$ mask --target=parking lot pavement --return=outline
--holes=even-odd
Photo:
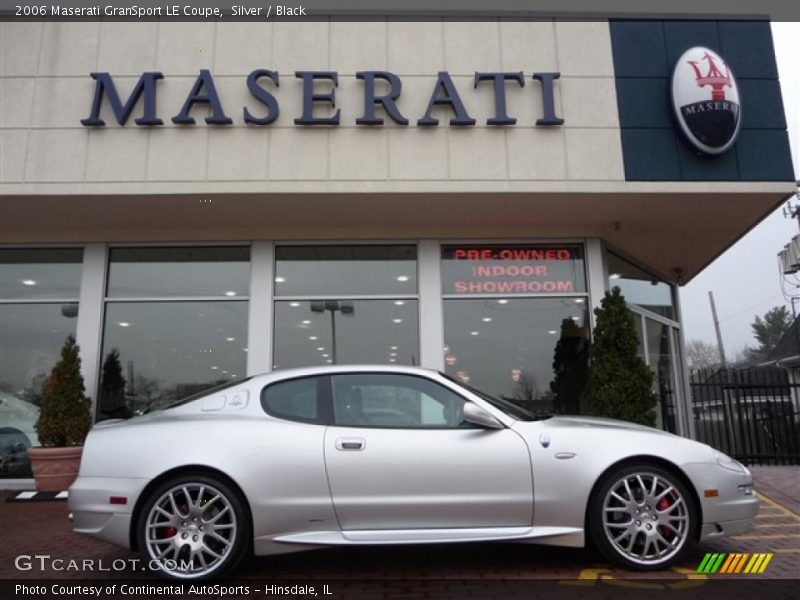
[[[608,566],[600,556],[589,550],[506,543],[326,549],[268,557],[250,558],[231,575],[236,578],[281,580],[406,579],[557,579],[568,585],[587,585],[600,580],[677,580],[730,577],[722,574],[704,575],[695,572],[706,553],[774,553],[764,574],[737,576],[751,578],[800,578],[800,516],[772,499],[762,495],[761,509],[756,519],[757,529],[746,534],[698,546],[671,570],[643,575]],[[18,555],[48,555],[52,558],[90,560],[109,568],[115,559],[138,558],[136,554],[72,532],[66,502],[7,503],[4,491],[0,496],[0,579],[38,579],[99,578],[118,577],[153,578],[153,573],[124,571],[119,573],[45,569],[16,570],[14,562]]]

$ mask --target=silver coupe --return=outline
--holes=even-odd
[[[147,562],[167,576],[186,580],[204,578],[231,570],[248,552],[264,555],[335,546],[506,541],[581,547],[590,542],[609,559],[632,570],[662,570],[677,560],[694,543],[749,531],[758,508],[751,474],[743,465],[708,446],[655,429],[609,419],[557,416],[541,419],[504,400],[487,395],[437,372],[416,368],[373,366],[336,366],[279,371],[242,380],[184,400],[170,408],[126,420],[98,422],[85,443],[79,475],[68,494],[75,530],[142,553]]]

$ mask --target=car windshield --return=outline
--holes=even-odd
[[[152,406],[143,412],[142,414],[164,410],[180,406],[187,403],[205,396],[217,393],[229,388],[243,384],[253,377],[248,377],[246,378],[240,379],[222,384],[215,387],[208,388],[177,400],[176,401],[165,406],[153,407]]]
[[[448,374],[440,372],[441,375],[450,381],[478,396],[514,419],[521,421],[535,421],[550,418],[553,414],[535,414],[530,412],[516,404],[505,399],[496,397],[476,388],[457,380]]]

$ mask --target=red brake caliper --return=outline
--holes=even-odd
[[[177,533],[177,529],[175,527],[169,526],[165,528],[165,538],[170,538],[174,537]]]
[[[669,508],[670,504],[666,497],[662,497],[656,505],[657,510],[663,511]],[[663,526],[660,529],[661,534],[665,539],[670,540],[675,536],[675,532]]]

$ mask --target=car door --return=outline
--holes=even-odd
[[[333,421],[326,431],[324,443],[326,466],[335,511],[342,530],[504,527],[530,526],[532,521],[532,482],[529,452],[522,438],[511,429],[480,429],[465,423],[461,417],[465,400],[449,388],[431,379],[409,374],[364,372],[331,375]]]

